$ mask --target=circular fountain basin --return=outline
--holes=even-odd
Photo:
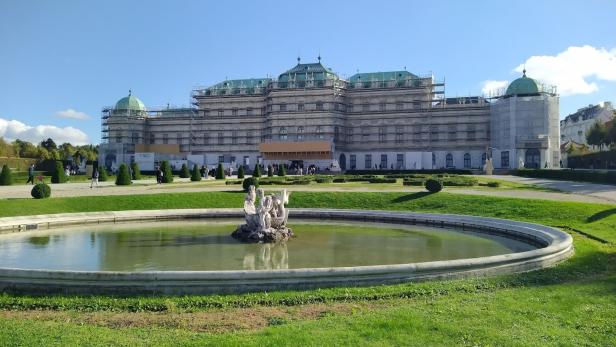
[[[284,244],[242,244],[228,236],[241,221],[244,212],[239,209],[198,209],[83,213],[9,218],[0,218],[0,263],[0,291],[32,293],[117,294],[121,295],[230,293],[268,290],[363,285],[447,278],[462,278],[533,270],[548,266],[567,258],[573,252],[571,237],[559,230],[540,225],[497,219],[466,216],[379,211],[291,209],[292,227],[298,236]]]

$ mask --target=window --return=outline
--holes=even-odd
[[[316,110],[321,111],[324,109],[323,104],[323,102],[317,102],[316,105]]]
[[[404,155],[402,154],[397,154],[396,157],[396,169],[398,169],[399,170],[404,168]]]
[[[501,167],[505,168],[508,167],[509,167],[509,152],[507,151],[502,151],[501,154]]]
[[[304,111],[304,103],[298,103],[297,108],[298,111]]]
[[[404,140],[403,128],[402,127],[398,127],[396,128],[395,141],[397,143],[402,143]]]
[[[287,140],[287,138],[288,136],[286,127],[280,127],[279,132],[279,138],[282,140]]]
[[[316,129],[316,136],[318,139],[322,139],[324,138],[323,131],[321,126],[317,126]]]
[[[218,132],[218,145],[223,145],[224,143],[224,137],[223,132]]]
[[[224,110],[220,109],[219,111],[218,109],[218,115],[219,117],[223,117],[224,115]]]
[[[131,140],[133,144],[139,143],[138,142],[139,140],[139,136],[137,132],[133,132],[132,135]]]
[[[370,135],[370,130],[368,126],[364,126],[360,129],[362,129],[362,140],[364,141],[368,139]]]
[[[381,102],[379,105],[380,112],[381,111],[386,111],[386,104],[385,102]]]
[[[404,104],[401,102],[397,102],[396,105],[396,110],[398,110],[399,111],[404,109]]]
[[[253,108],[247,108],[246,111],[247,116],[253,116],[253,112],[254,112]]]
[[[347,127],[346,130],[346,139],[349,143],[350,142],[353,140],[353,128],[351,127]]]
[[[122,138],[121,135],[118,135],[116,138],[116,143],[120,143],[122,142]]]
[[[372,167],[372,158],[371,154],[365,154],[365,169],[371,169]]]
[[[209,137],[207,133],[204,133],[203,138],[203,143],[204,145],[208,145],[209,143]]]
[[[481,164],[482,166],[485,165],[487,156],[486,153],[483,153],[482,155]]]
[[[386,142],[386,127],[380,127],[379,130],[379,142],[382,143]]]
[[[253,133],[250,131],[249,130],[246,134],[246,144],[252,144],[253,140]]]
[[[368,112],[369,110],[369,105],[368,103],[364,103],[363,105],[362,103],[362,111],[364,112]]]
[[[451,153],[448,153],[446,156],[446,167],[448,168],[452,168],[453,166],[453,157]]]
[[[281,103],[283,104],[280,104],[279,108],[281,112],[286,112],[287,110],[287,105],[285,103]]]
[[[163,144],[168,144],[168,134],[163,134]]]
[[[334,103],[334,109],[335,111],[339,111],[340,109],[340,104],[338,103]]]
[[[237,145],[235,144],[239,144],[238,143],[237,131],[232,131],[232,144]]]
[[[421,107],[421,102],[419,101],[414,101],[413,104],[413,108],[418,109],[422,108]]]
[[[298,141],[302,141],[304,138],[304,128],[303,126],[299,126],[297,129],[297,139]]]
[[[233,108],[232,111],[232,116],[238,116],[238,110],[237,108]]]
[[[355,154],[351,154],[350,157],[350,169],[352,170],[356,169],[356,156]]]
[[[353,112],[354,110],[354,105],[352,103],[348,103],[350,104],[347,104],[347,111],[349,112]]]
[[[383,169],[387,169],[388,161],[387,154],[382,154],[380,157],[380,168]]]
[[[339,128],[340,127],[336,126],[334,128],[334,141],[336,141],[339,137]]]
[[[178,133],[176,137],[176,143],[178,144],[182,144],[182,137],[181,133]]]
[[[475,140],[476,135],[475,130],[475,126],[473,125],[468,125],[467,128],[467,139],[471,141]]]
[[[432,153],[432,167],[434,168],[436,165],[436,157],[434,153]]]
[[[224,161],[224,156],[218,156],[218,161],[219,163],[223,163]]]
[[[151,144],[155,144],[155,134],[151,133],[150,136],[150,138],[149,143]]]
[[[454,129],[450,129],[448,133],[448,139],[451,140],[455,140],[456,138],[456,134],[455,127]]]
[[[464,168],[468,169],[471,168],[471,157],[469,153],[465,153],[464,156]]]
[[[205,117],[209,117],[210,113],[210,111],[206,109],[206,110],[203,111],[203,116]]]

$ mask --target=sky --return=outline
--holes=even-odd
[[[504,87],[526,68],[528,76],[559,87],[561,118],[582,107],[606,101],[616,102],[616,0],[554,1],[454,1],[368,1],[354,0],[320,1],[265,0],[255,1],[61,1],[0,0],[0,136],[10,140],[17,138],[38,142],[50,136],[59,143],[67,141],[75,144],[100,143],[101,110],[127,95],[129,89],[150,108],[189,105],[191,90],[199,86],[208,86],[226,79],[276,76],[295,65],[299,55],[303,62],[315,62],[320,53],[323,63],[344,78],[358,72],[406,70],[419,75],[432,75],[446,82],[445,92],[448,97],[479,95]]]

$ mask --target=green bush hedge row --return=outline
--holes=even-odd
[[[566,169],[560,170],[538,169],[521,169],[513,171],[514,175],[525,177],[554,179],[557,180],[565,180],[589,182],[593,183],[612,184],[616,184],[616,171],[601,171],[579,170],[572,170]]]

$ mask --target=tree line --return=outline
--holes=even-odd
[[[592,146],[597,146],[601,149],[610,147],[616,144],[616,121],[612,119],[612,121],[604,124],[604,123],[597,122],[590,128],[586,134],[586,139],[588,144]]]
[[[41,160],[51,159],[54,160],[67,160],[71,159],[76,165],[80,165],[82,161],[92,161],[97,159],[98,153],[98,146],[90,145],[75,146],[69,143],[56,144],[53,139],[49,138],[35,145],[30,142],[17,139],[12,142],[8,142],[0,136],[0,157],[31,158]]]

